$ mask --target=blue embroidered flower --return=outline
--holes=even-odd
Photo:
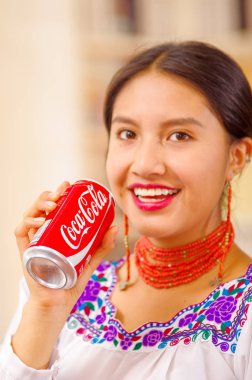
[[[151,330],[150,332],[143,336],[143,345],[146,346],[154,346],[162,339],[163,333],[162,331],[158,330]]]
[[[205,314],[208,321],[214,321],[219,324],[226,321],[229,321],[233,312],[236,310],[237,300],[232,296],[220,296],[216,301],[212,303],[211,307],[207,310]]]

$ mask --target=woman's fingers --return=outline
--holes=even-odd
[[[20,252],[22,253],[26,249],[32,238],[36,232],[43,224],[45,220],[45,217],[35,217],[37,218],[29,217],[25,217],[22,222],[18,225],[15,231],[15,234],[18,247]],[[30,234],[31,230],[33,235]]]
[[[64,181],[56,190],[57,191],[49,192],[51,191],[46,191],[42,192],[38,198],[29,209],[25,212],[24,217],[38,217],[47,215],[49,213],[54,210],[57,205],[56,201],[58,200],[68,186],[70,185],[68,181]]]
[[[45,217],[57,207],[57,203],[56,202],[63,193],[68,186],[70,185],[68,181],[64,181],[54,192],[44,191],[33,204],[24,214],[23,221],[16,227],[15,233],[17,244],[21,254],[23,253],[34,236],[36,232],[43,224],[45,220]]]
[[[63,181],[65,182],[62,182],[56,190],[56,191],[50,193],[50,200],[54,201],[58,200],[58,199],[64,192],[67,187],[71,185],[70,184],[68,181]]]

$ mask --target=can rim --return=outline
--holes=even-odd
[[[63,255],[57,251],[49,247],[40,245],[38,246],[33,246],[28,248],[25,252],[23,258],[23,264],[26,268],[28,272],[36,281],[45,286],[49,288],[57,289],[68,289],[74,286],[77,280],[77,274],[71,262],[67,260],[67,258]],[[52,262],[60,268],[64,275],[66,280],[63,286],[58,287],[46,282],[39,277],[38,276],[34,276],[33,272],[29,270],[29,264],[33,258],[39,258],[46,259]]]

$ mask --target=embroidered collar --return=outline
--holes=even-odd
[[[68,320],[68,328],[75,331],[84,340],[89,341],[93,344],[102,344],[106,347],[127,350],[145,350],[162,349],[168,346],[175,346],[180,343],[187,345],[197,340],[210,341],[223,352],[235,352],[241,330],[246,320],[249,307],[252,301],[252,263],[248,268],[244,276],[221,285],[211,292],[208,297],[201,302],[183,309],[170,320],[164,323],[152,322],[144,324],[132,332],[127,332],[115,317],[116,310],[110,299],[117,280],[117,269],[125,260],[120,260],[116,262],[104,262],[100,264],[88,283],[82,295],[76,304]]]

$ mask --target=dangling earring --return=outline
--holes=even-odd
[[[223,267],[225,258],[228,251],[228,247],[230,244],[230,240],[233,241],[234,233],[231,221],[231,209],[232,193],[232,189],[231,184],[232,183],[228,182],[226,183],[227,189],[227,209],[226,224],[227,224],[224,241],[224,253],[221,259],[219,264],[218,277],[218,283],[221,283],[223,278]]]
[[[126,267],[127,275],[126,280],[120,282],[119,286],[120,288],[120,290],[125,290],[129,284],[130,278],[130,250],[129,246],[128,229],[128,219],[127,215],[124,214],[124,241],[125,249],[126,263]]]
[[[227,222],[230,223],[231,219],[231,208],[232,194],[232,190],[231,183],[229,182],[227,182],[227,198],[228,196],[227,203]]]

